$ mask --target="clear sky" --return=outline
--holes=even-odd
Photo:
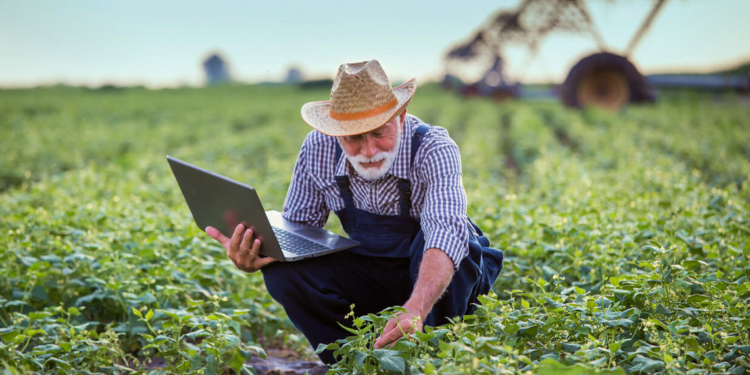
[[[378,58],[393,82],[414,77],[420,80],[439,78],[443,72],[442,57],[451,45],[466,38],[497,9],[514,7],[520,0],[420,1],[395,0],[361,1],[249,1],[25,0],[0,0],[0,86],[9,87],[59,83],[98,85],[106,83],[123,84],[144,84],[152,87],[201,84],[204,80],[199,61],[211,50],[221,51],[230,60],[233,76],[244,81],[279,80],[291,65],[298,65],[306,77],[332,76],[340,63]],[[750,59],[750,0],[669,0],[632,57],[643,73],[674,71],[701,71]],[[595,50],[595,44],[589,36],[554,35],[543,42],[538,58],[526,65],[526,50],[514,48],[506,53],[509,77],[529,82],[562,81],[570,68],[579,58]],[[614,4],[601,0],[590,0],[588,6],[611,51],[622,51],[653,4],[653,0],[620,0]]]

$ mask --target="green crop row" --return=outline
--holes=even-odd
[[[512,109],[515,122],[527,116],[528,129],[510,133],[481,126],[468,131],[474,137],[463,145],[466,177],[476,177],[472,170],[500,163],[506,154],[527,155],[516,164],[522,171],[521,176],[501,179],[485,174],[466,182],[472,213],[497,247],[506,251],[506,266],[493,289],[497,296],[489,296],[475,314],[454,325],[417,335],[387,351],[372,350],[371,341],[388,314],[361,317],[354,336],[329,346],[344,357],[333,370],[343,373],[383,370],[418,373],[514,373],[532,370],[537,372],[596,373],[615,367],[619,373],[745,373],[748,368],[750,314],[748,310],[750,266],[750,225],[745,185],[706,178],[678,155],[653,146],[641,136],[644,126],[639,122],[643,112],[663,111],[661,118],[668,122],[670,110],[679,118],[682,106],[677,103],[668,106],[630,109],[617,116],[596,111],[572,112],[550,105],[516,105],[508,109],[487,108],[484,117],[502,118]],[[525,153],[527,130],[535,128],[540,136],[538,148]],[[739,168],[746,162],[739,153],[722,160]],[[738,116],[745,110],[740,105],[727,115]],[[746,137],[746,129],[734,128],[738,138]],[[504,133],[513,139],[497,143]],[[479,165],[468,164],[465,160],[483,160]],[[558,143],[548,141],[551,133]]]
[[[477,312],[454,324],[427,329],[389,349],[372,349],[373,337],[395,309],[351,320],[352,337],[330,345],[342,356],[333,373],[687,373],[746,373],[749,368],[750,231],[748,190],[750,125],[747,104],[731,97],[719,103],[703,98],[668,98],[654,106],[630,107],[618,115],[594,110],[570,111],[555,103],[511,103],[500,105],[484,100],[464,100],[429,86],[420,88],[408,110],[424,120],[447,128],[460,147],[470,215],[506,255],[505,269]],[[164,157],[168,154],[256,187],[266,209],[280,209],[301,142],[310,130],[299,118],[300,104],[328,96],[326,90],[306,91],[290,87],[238,87],[200,89],[95,91],[65,88],[0,91],[0,360],[6,371],[49,373],[221,373],[228,367],[241,374],[254,371],[245,361],[267,348],[294,347],[304,355],[306,342],[267,293],[259,274],[245,274],[235,269],[220,246],[195,226]],[[335,219],[327,227],[340,232]]]

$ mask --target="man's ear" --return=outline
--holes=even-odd
[[[406,109],[404,109],[399,115],[400,119],[400,123],[402,128],[402,130],[405,123]]]

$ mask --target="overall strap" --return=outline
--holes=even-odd
[[[397,186],[399,190],[399,195],[400,217],[410,218],[411,200],[410,198],[411,194],[411,185],[409,179],[399,179]]]
[[[346,208],[355,208],[353,200],[353,195],[350,189],[350,182],[348,176],[346,175],[337,176],[336,173],[337,166],[342,154],[342,150],[337,141],[335,144],[335,153],[333,165],[333,171],[335,180],[339,189],[340,195],[344,202]]]
[[[424,124],[417,127],[412,138],[411,145],[411,154],[410,165],[413,170],[414,160],[423,138],[430,129],[431,125]]]

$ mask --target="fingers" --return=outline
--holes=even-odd
[[[385,346],[403,336],[401,330],[398,326],[400,324],[402,328],[405,328],[403,322],[399,322],[396,318],[390,320],[387,324],[382,333],[380,338],[375,342],[375,348],[381,348]]]
[[[261,245],[260,239],[253,240],[253,229],[244,230],[244,226],[241,224],[236,227],[233,235],[226,246],[228,257],[232,260],[236,267],[245,272],[254,272],[263,267],[275,261],[275,259],[269,257],[263,258],[258,257]]]
[[[380,338],[381,338],[386,334],[396,327],[396,320],[397,319],[393,318],[388,321],[388,322],[381,333]]]
[[[256,260],[254,259],[258,258],[259,252],[261,246],[261,242],[260,239],[255,239],[255,241],[253,241],[252,247],[249,254],[251,259]]]
[[[217,229],[213,227],[209,226],[205,228],[205,232],[210,236],[218,241],[223,245],[229,240],[229,238],[225,236]]]
[[[404,336],[398,326],[396,326],[388,332],[383,334],[385,335],[376,341],[376,347],[379,348],[383,347],[391,343],[395,344],[395,341]],[[399,322],[404,332],[409,332],[410,328],[410,323],[404,322]]]
[[[248,229],[244,231],[239,249],[239,255],[242,257],[250,253],[250,247],[253,241],[252,242],[252,237],[253,233],[252,229]]]
[[[238,257],[239,263],[243,265],[247,269],[252,269],[255,259],[257,256],[257,251],[254,258],[251,248],[251,243],[253,248],[257,246],[254,244],[260,242],[257,238],[254,242],[252,239],[253,233],[252,229],[247,229],[244,233],[240,248],[236,256]]]
[[[256,267],[254,268],[259,269],[275,261],[276,261],[276,259],[269,257],[265,257],[267,258],[258,258],[255,264]]]
[[[229,258],[234,258],[239,250],[239,246],[241,241],[244,228],[243,224],[239,224],[235,229],[234,233],[229,243],[229,247],[227,250]]]

